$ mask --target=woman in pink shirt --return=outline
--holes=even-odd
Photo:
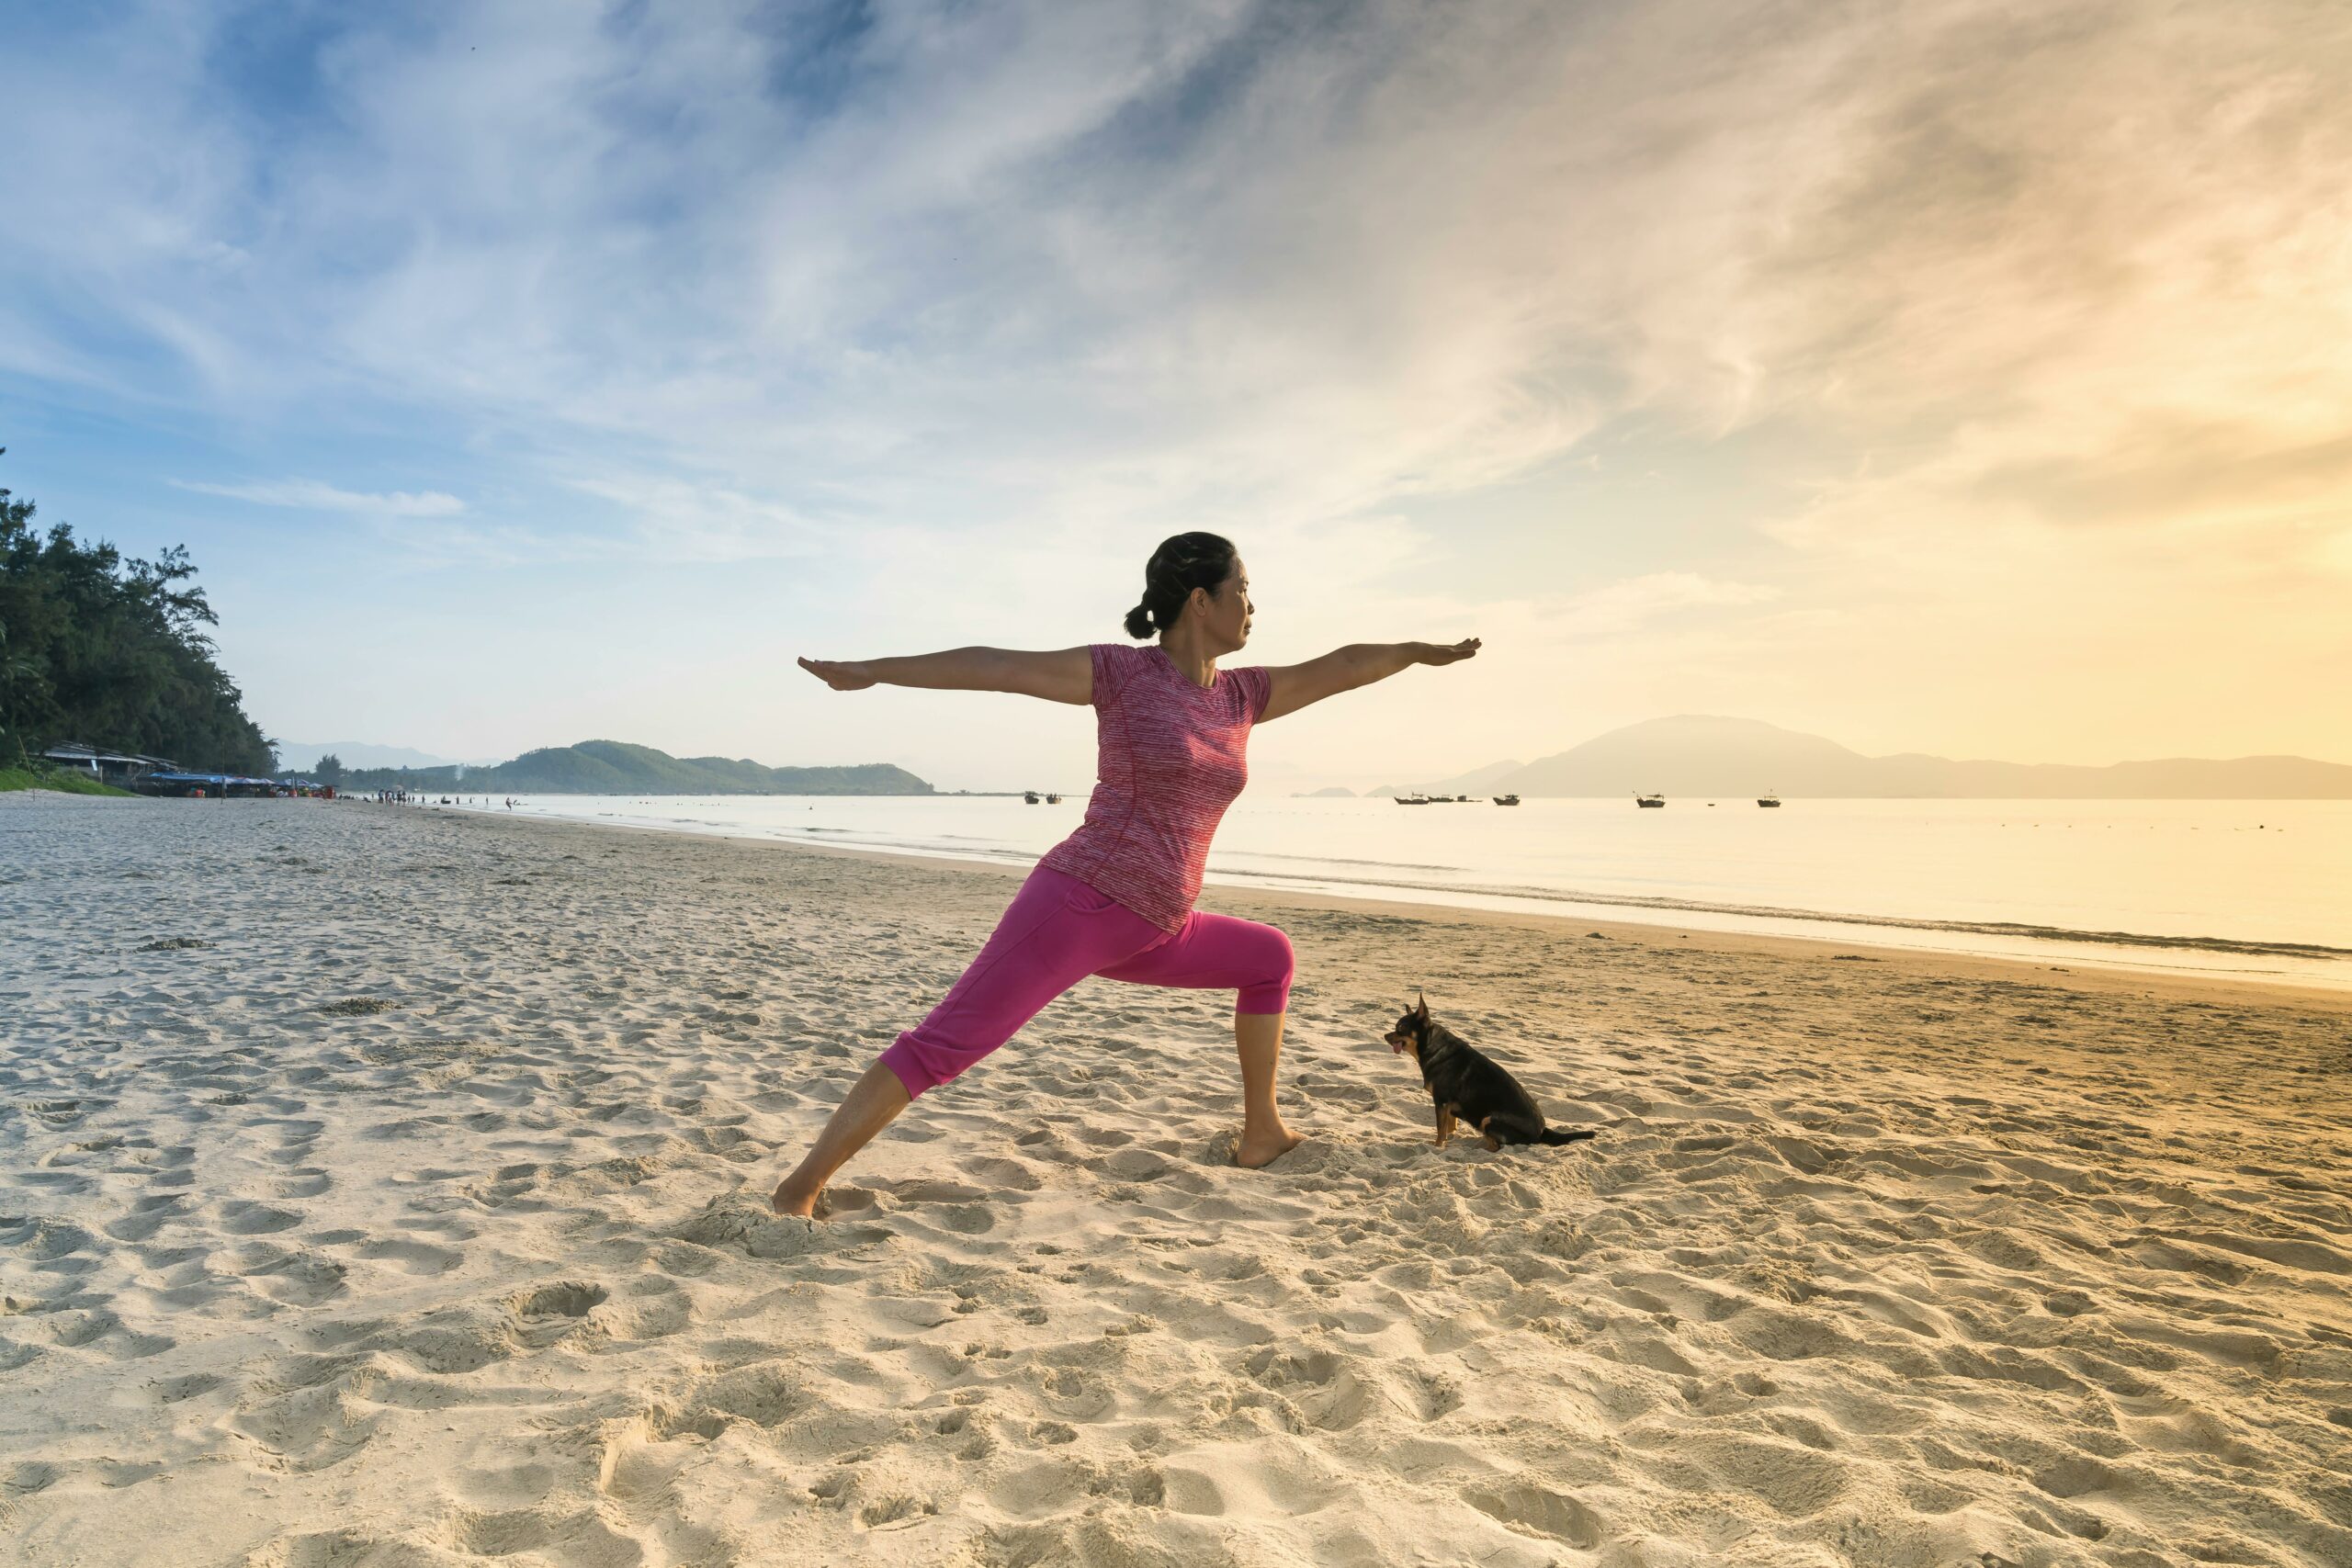
[[[1251,1168],[1269,1163],[1302,1141],[1280,1121],[1273,1085],[1293,964],[1290,942],[1276,927],[1193,909],[1214,829],[1247,780],[1246,742],[1252,727],[1419,663],[1448,664],[1476,654],[1478,638],[1449,646],[1420,643],[1351,645],[1295,667],[1218,670],[1217,660],[1246,646],[1252,615],[1246,570],[1228,540],[1192,532],[1165,540],[1148,562],[1144,600],[1125,619],[1130,638],[1159,637],[1148,649],[1109,643],[1046,653],[973,648],[933,655],[853,662],[798,660],[838,692],[882,684],[1012,692],[1096,709],[1099,744],[1098,778],[1082,825],[1041,859],[969,968],[921,1024],[901,1035],[864,1075],[771,1199],[775,1212],[814,1217],[825,1181],[920,1094],[952,1078],[1008,1039],[1049,1002],[1090,974],[1133,983],[1237,990],[1235,1026],[1246,1117],[1235,1161]]]

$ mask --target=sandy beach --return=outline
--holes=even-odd
[[[1283,925],[1298,951],[1281,1103],[1310,1144],[1264,1173],[1226,1164],[1238,1109],[1228,996],[1085,982],[967,1077],[924,1098],[851,1167],[821,1229],[770,1219],[763,1196],[848,1083],[954,982],[1018,882],[1007,870],[344,802],[107,800],[0,796],[0,1557],[31,1565],[966,1564],[1978,1565],[2342,1565],[2352,1543],[2352,999],[1644,928],[1209,889],[1203,905]],[[1556,1122],[1600,1132],[1569,1149],[1431,1148],[1428,1097],[1378,1038],[1419,985],[1438,1018],[1514,1069]]]

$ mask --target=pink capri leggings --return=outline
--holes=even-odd
[[[911,1098],[952,1079],[1005,1042],[1049,1002],[1089,975],[1131,983],[1194,988],[1238,988],[1238,1014],[1283,1013],[1295,970],[1292,943],[1277,928],[1232,917],[1192,911],[1177,932],[1168,932],[1081,881],[1042,865],[1034,869],[991,935],[962,976],[919,1026],[899,1035],[879,1058],[901,1081]]]

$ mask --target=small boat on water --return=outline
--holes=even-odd
[[[1637,806],[1643,808],[1663,808],[1667,802],[1662,794],[1653,794],[1639,795],[1635,797]]]
[[[1521,798],[1516,793],[1492,797],[1493,803],[1498,806],[1516,807],[1521,804]]]
[[[1396,803],[1401,806],[1421,806],[1434,803],[1427,796],[1417,793],[1411,795],[1392,797]]]
[[[1757,799],[1757,805],[1762,808],[1780,808],[1782,804],[1776,792]]]
[[[1057,805],[1061,803],[1062,797],[1059,794],[1049,794],[1046,796],[1046,803],[1051,805]]]
[[[1024,791],[1024,803],[1028,805],[1036,805],[1040,803],[1040,795],[1035,791]]]

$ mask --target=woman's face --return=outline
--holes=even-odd
[[[1246,567],[1237,555],[1232,570],[1214,597],[1204,595],[1207,615],[1206,629],[1216,645],[1224,651],[1237,650],[1246,645],[1255,610],[1250,599]]]

